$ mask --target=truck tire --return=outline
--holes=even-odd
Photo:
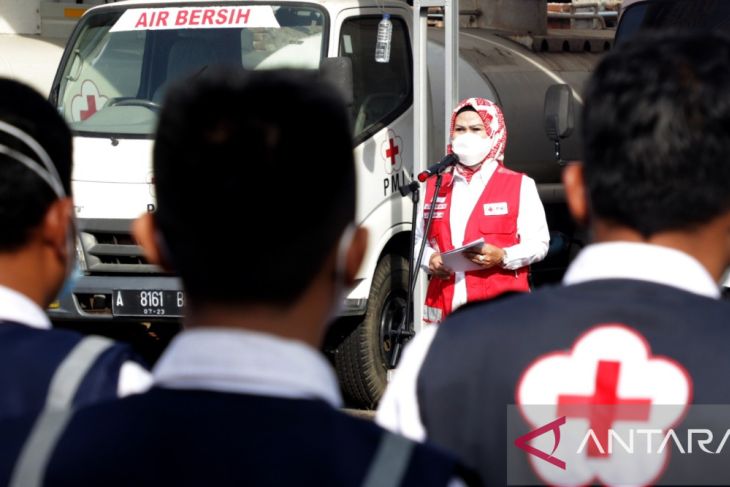
[[[378,263],[373,278],[366,313],[362,322],[357,325],[338,347],[334,357],[335,367],[347,405],[375,409],[387,385],[387,375],[392,347],[391,333],[399,324],[404,317],[406,309],[408,280],[408,261],[402,256],[395,254],[387,254]]]

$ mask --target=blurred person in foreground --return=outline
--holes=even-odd
[[[37,413],[45,408],[81,406],[145,390],[150,385],[150,376],[130,347],[98,336],[85,337],[73,331],[54,329],[44,310],[62,293],[72,291],[76,270],[76,239],[73,202],[71,194],[72,140],[70,130],[51,104],[30,87],[10,79],[0,79],[0,417]]]
[[[594,243],[586,247],[570,265],[561,287],[541,289],[529,295],[510,297],[501,302],[476,304],[454,315],[445,326],[424,331],[412,341],[380,405],[376,420],[382,425],[416,439],[428,439],[461,455],[468,465],[478,470],[487,485],[546,483],[556,485],[650,485],[662,477],[698,485],[700,455],[682,455],[667,448],[649,455],[637,454],[651,448],[651,439],[640,436],[631,440],[633,454],[623,454],[614,437],[613,452],[607,450],[607,439],[630,424],[645,431],[665,431],[682,421],[691,403],[730,404],[730,353],[730,304],[720,300],[719,281],[730,264],[730,39],[718,34],[677,34],[644,36],[618,46],[601,61],[588,84],[583,115],[584,161],[566,166],[564,180],[568,206],[575,220],[590,227]],[[512,424],[522,424],[535,435],[520,436]],[[654,437],[655,449],[663,437]]]
[[[436,449],[410,441],[336,410],[342,403],[333,370],[318,349],[347,287],[352,285],[366,248],[366,230],[355,227],[355,169],[347,112],[335,90],[312,73],[293,71],[245,72],[239,69],[212,68],[196,78],[189,79],[170,90],[161,113],[154,151],[154,169],[158,211],[138,219],[133,230],[151,261],[180,274],[188,302],[183,331],[168,347],[154,369],[154,384],[148,393],[87,409],[63,418],[49,416],[45,422],[55,425],[52,433],[35,427],[18,458],[18,439],[27,434],[28,426],[21,421],[0,424],[0,479],[11,477],[17,485],[30,485],[40,477],[45,485],[293,485],[369,486],[396,485],[428,486],[463,485],[456,478],[457,462]],[[220,255],[219,265],[211,265],[205,255]],[[328,150],[313,142],[325,137]],[[329,174],[323,187],[322,170]]]

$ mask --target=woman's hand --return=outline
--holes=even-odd
[[[479,265],[484,269],[486,269],[501,265],[505,254],[505,250],[490,244],[485,244],[477,251],[465,251],[464,256],[473,262]]]
[[[429,269],[432,275],[438,278],[443,279],[448,279],[453,272],[453,271],[444,265],[442,260],[441,253],[436,252],[430,257],[429,264]]]

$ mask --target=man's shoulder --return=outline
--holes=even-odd
[[[322,447],[338,449],[359,448],[372,451],[379,445],[386,430],[371,421],[340,410],[319,399],[301,399],[201,390],[180,390],[155,387],[148,392],[86,407],[77,412],[69,426],[69,436],[78,436],[83,441],[99,441],[113,435],[131,442],[163,441],[169,449],[184,449],[184,444],[173,442],[170,434],[195,443],[213,437],[220,440],[221,427],[227,429],[226,439],[243,445],[248,442],[259,446],[262,437],[279,435],[294,444],[301,442],[316,448],[317,441],[322,442]],[[414,449],[438,456],[448,457],[439,450],[414,442]],[[155,435],[153,430],[165,431],[167,435]],[[216,443],[210,443],[208,448],[216,448]],[[240,437],[235,432],[246,433]]]
[[[74,330],[54,327],[55,328],[38,328],[20,322],[6,321],[0,321],[0,344],[22,342],[30,342],[47,344],[61,346],[72,347],[82,341],[85,337],[94,335],[89,335],[83,334]],[[117,349],[130,349],[129,345],[119,342],[113,342],[113,347]]]
[[[246,433],[244,437],[230,436],[230,440],[243,442],[259,433],[271,432],[293,437],[306,436],[317,430],[319,437],[336,436],[343,441],[376,442],[380,433],[380,428],[369,422],[339,411],[322,400],[289,398],[208,390],[177,389],[154,387],[148,392],[127,397],[115,401],[93,405],[76,413],[71,429],[87,437],[89,429],[94,429],[100,434],[119,434],[131,441],[143,441],[151,430],[167,430],[173,425],[186,425],[180,432],[181,437],[200,437],[219,436],[220,428]],[[172,443],[169,448],[183,447]],[[128,429],[119,426],[125,422]]]
[[[74,331],[61,329],[45,329],[32,327],[25,324],[5,321],[0,324],[0,361],[25,363],[30,358],[37,366],[41,364],[52,368],[80,343],[84,336]]]
[[[518,294],[494,300],[471,304],[449,316],[440,327],[428,355],[435,349],[446,350],[460,350],[475,342],[499,349],[504,343],[521,342],[538,343],[542,340],[552,341],[559,336],[571,339],[592,326],[603,323],[622,323],[639,327],[661,325],[667,332],[684,330],[689,332],[700,313],[706,333],[716,337],[727,334],[730,339],[730,328],[724,326],[730,313],[730,302],[702,296],[671,287],[638,280],[610,280],[606,279],[565,286],[544,287],[531,293]]]
[[[22,358],[34,357],[46,363],[50,366],[62,360],[86,339],[91,338],[103,340],[108,340],[108,344],[94,364],[93,370],[104,369],[119,369],[124,362],[135,362],[146,368],[144,361],[129,344],[93,335],[86,335],[72,330],[55,328],[47,329],[34,328],[20,323],[2,322],[0,326],[0,349],[9,361],[15,356]]]
[[[154,388],[149,392],[85,408],[76,413],[59,443],[50,468],[53,476],[74,478],[84,482],[98,480],[93,473],[80,472],[84,465],[95,464],[105,473],[125,468],[128,478],[145,479],[153,471],[168,471],[167,482],[180,478],[194,479],[205,472],[218,471],[219,465],[228,465],[227,478],[269,479],[276,476],[277,467],[288,469],[280,473],[285,481],[292,475],[300,475],[303,482],[310,476],[331,480],[340,479],[342,485],[354,485],[353,478],[364,475],[382,442],[386,431],[373,423],[339,411],[323,401],[311,399],[293,399],[210,391]],[[451,457],[432,447],[411,443],[413,461],[423,465],[433,464],[427,470],[452,474],[455,463]],[[219,479],[215,475],[207,480],[214,485]]]
[[[72,345],[78,342],[83,338],[82,334],[71,330],[55,328],[40,328],[34,327],[22,322],[8,321],[3,321],[0,321],[0,335],[4,341],[13,340],[23,340]]]
[[[657,314],[683,312],[691,313],[694,306],[701,306],[711,313],[726,313],[730,308],[730,301],[720,300],[699,295],[673,287],[639,280],[621,279],[602,279],[578,284],[545,286],[531,293],[512,293],[496,299],[468,304],[450,316],[442,330],[464,326],[472,326],[487,322],[493,325],[500,323],[518,321],[524,326],[536,325],[555,314],[565,316],[577,312],[591,312],[605,310],[609,312],[617,310],[616,304],[620,303],[622,308],[632,308],[648,304],[657,306],[654,310]],[[660,305],[672,302],[672,309]],[[543,317],[543,319],[526,320],[534,317]]]
[[[437,337],[459,330],[465,327],[476,327],[487,324],[493,329],[496,324],[517,321],[529,325],[534,320],[525,321],[526,317],[538,314],[542,314],[555,308],[557,300],[564,300],[581,293],[580,290],[565,286],[546,286],[530,293],[518,292],[508,292],[488,300],[467,303],[448,317],[440,328]]]

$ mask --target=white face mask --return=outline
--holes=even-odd
[[[471,167],[483,162],[493,147],[493,140],[490,138],[484,138],[472,133],[468,133],[455,137],[452,142],[452,149],[455,154],[459,156],[459,162],[466,166]]]

